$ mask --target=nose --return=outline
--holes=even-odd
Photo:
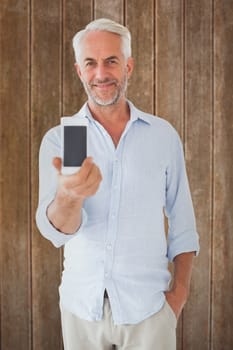
[[[107,71],[106,66],[102,63],[98,64],[96,67],[95,74],[95,78],[99,80],[103,80],[105,79],[107,75]]]

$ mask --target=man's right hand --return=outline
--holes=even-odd
[[[62,162],[61,158],[57,157],[53,159],[53,166],[57,169],[58,173],[58,194],[60,191],[60,195],[63,195],[69,202],[69,198],[72,202],[75,200],[83,200],[88,197],[94,195],[97,191],[101,182],[102,178],[100,170],[93,162],[91,157],[86,158],[83,163],[79,171],[71,175],[62,175],[61,172]]]
[[[56,195],[53,202],[49,206],[47,212],[48,219],[55,228],[65,234],[72,234],[77,231],[81,224],[81,212],[84,199],[95,194],[97,191],[102,180],[102,176],[98,167],[93,163],[92,158],[89,157],[85,159],[79,171],[71,175],[61,175],[62,159],[57,157],[53,159],[53,164],[58,172],[58,186]]]

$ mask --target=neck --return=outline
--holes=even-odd
[[[118,101],[118,103],[108,106],[100,106],[95,104],[91,101],[89,99],[88,104],[88,106],[91,112],[93,117],[101,124],[104,126],[107,124],[112,124],[125,123],[129,120],[130,116],[129,106],[128,105],[125,99],[121,99],[123,100]]]
[[[117,146],[118,143],[127,123],[130,117],[130,112],[129,107],[125,99],[120,101],[116,104],[109,106],[99,106],[94,104],[90,101],[88,101],[88,105],[94,119],[96,120],[104,127],[111,137],[115,146]]]

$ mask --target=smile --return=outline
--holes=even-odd
[[[115,80],[111,80],[113,81],[100,82],[96,82],[95,84],[95,82],[90,84],[91,87],[95,87],[99,89],[107,89],[112,86],[114,85],[115,86],[117,85]]]

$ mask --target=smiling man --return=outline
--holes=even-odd
[[[124,97],[127,85],[128,76],[132,70],[133,64],[132,59],[128,59],[127,68],[125,66],[125,59],[121,50],[121,41],[118,35],[107,32],[94,32],[87,35],[82,45],[83,49],[87,54],[87,57],[81,59],[80,64],[75,65],[79,76],[83,83],[86,92],[90,100],[94,105],[105,106],[113,105],[119,101],[119,99]],[[100,48],[96,43],[102,42],[101,53],[99,52]],[[88,52],[93,55],[96,58],[88,57]],[[112,52],[116,52],[116,55],[107,56]],[[104,45],[105,42],[111,42],[109,46]]]
[[[60,303],[64,344],[65,350],[109,350],[114,347],[120,350],[172,350],[176,348],[176,326],[177,320],[188,297],[193,257],[199,250],[198,235],[196,231],[194,214],[186,172],[181,141],[173,127],[164,120],[138,110],[126,97],[127,82],[133,71],[133,60],[131,56],[131,37],[127,28],[107,19],[99,19],[88,24],[86,28],[76,34],[73,40],[76,61],[75,68],[89,99],[75,117],[86,118],[88,125],[90,157],[86,158],[78,172],[69,176],[61,174],[61,128],[57,126],[47,132],[42,142],[40,153],[40,190],[37,214],[37,223],[41,233],[57,247],[64,245],[64,268],[60,290]],[[168,218],[169,228],[167,240],[164,228],[164,211]],[[172,279],[168,270],[168,260],[174,262],[174,275]]]

